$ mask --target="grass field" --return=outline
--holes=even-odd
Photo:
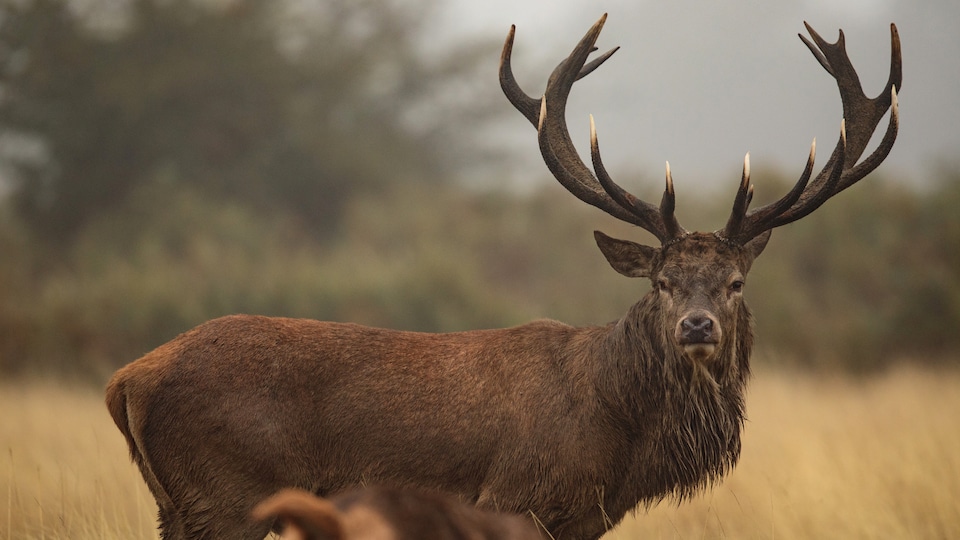
[[[960,373],[901,369],[874,378],[859,380],[770,372],[760,373],[752,380],[742,459],[737,469],[712,491],[679,506],[667,502],[628,518],[604,540],[649,539],[760,538],[766,539],[863,538],[960,539]],[[4,453],[0,473],[0,538],[138,539],[156,538],[154,502],[130,461],[122,438],[111,422],[98,391],[65,387],[52,383],[7,383],[0,384],[0,449]]]

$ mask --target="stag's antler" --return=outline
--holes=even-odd
[[[637,225],[653,234],[664,244],[686,232],[679,224],[674,215],[675,198],[668,164],[665,191],[659,208],[637,198],[613,182],[602,165],[595,129],[591,117],[591,149],[596,178],[578,155],[568,132],[565,117],[565,106],[574,82],[586,76],[608,59],[619,48],[615,48],[587,63],[588,54],[596,50],[595,43],[607,18],[605,13],[589,30],[569,56],[558,65],[549,78],[545,92],[541,99],[535,99],[522,91],[514,78],[510,62],[515,32],[512,25],[503,48],[500,66],[500,84],[508,99],[538,130],[538,140],[544,160],[550,171],[563,186],[581,200],[598,208],[619,219]]]
[[[891,23],[891,60],[889,77],[884,90],[876,98],[870,99],[864,95],[858,76],[847,54],[842,29],[836,43],[828,43],[805,22],[813,42],[801,35],[800,37],[824,68],[836,79],[842,100],[844,120],[841,124],[840,138],[830,158],[815,179],[807,185],[812,171],[815,152],[815,140],[812,146],[805,170],[792,190],[778,201],[747,213],[753,189],[749,181],[749,154],[745,162],[743,176],[727,226],[717,235],[742,245],[766,231],[797,220],[814,211],[828,199],[869,174],[887,157],[895,141],[899,124],[897,95],[902,81],[901,52],[899,36],[895,25]],[[884,114],[890,109],[889,123],[885,134],[877,148],[861,162],[857,163]]]

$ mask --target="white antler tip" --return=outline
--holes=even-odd
[[[743,176],[746,182],[750,175],[750,155],[748,151],[745,155],[744,161],[743,172]]]
[[[546,98],[545,95],[541,98],[540,111],[537,128],[539,132],[542,128],[545,120],[547,107]]]
[[[589,115],[590,127],[590,141],[592,150],[597,151],[598,149],[598,141],[594,118],[592,114]]]

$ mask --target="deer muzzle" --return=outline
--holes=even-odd
[[[721,328],[716,318],[709,312],[705,310],[694,310],[685,314],[676,325],[675,336],[678,343],[683,349],[685,354],[693,360],[705,361],[711,358],[714,354],[722,336]]]

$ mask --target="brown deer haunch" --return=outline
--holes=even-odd
[[[597,244],[613,268],[626,276],[649,278],[654,286],[618,322],[579,329],[555,321],[539,321],[512,328],[444,334],[403,332],[339,323],[251,316],[224,317],[197,326],[118,371],[107,386],[106,403],[159,506],[163,538],[262,538],[270,527],[247,519],[255,503],[289,486],[325,496],[365,483],[443,491],[486,509],[532,515],[557,539],[595,539],[638,504],[654,504],[667,496],[682,499],[716,482],[739,460],[744,392],[753,338],[750,314],[742,298],[745,277],[775,228],[801,218],[875,169],[891,149],[898,128],[897,92],[901,82],[899,37],[893,25],[890,79],[878,98],[867,99],[845,51],[843,37],[831,45],[809,28],[808,47],[839,85],[844,113],[840,138],[824,168],[813,179],[814,147],[797,185],[776,202],[749,212],[752,193],[747,160],[727,226],[715,232],[686,232],[674,215],[674,189],[668,166],[665,191],[659,207],[638,199],[615,184],[602,165],[595,129],[590,140],[595,175],[581,160],[568,135],[563,111],[573,82],[595,70],[613,51],[586,64],[606,17],[602,17],[551,75],[542,99],[522,93],[509,67],[515,30],[510,31],[501,57],[500,82],[509,100],[537,129],[542,158],[558,181],[581,200],[651,232],[662,244],[655,248],[595,233]],[[889,109],[889,126],[877,149],[860,161],[872,133]]]

